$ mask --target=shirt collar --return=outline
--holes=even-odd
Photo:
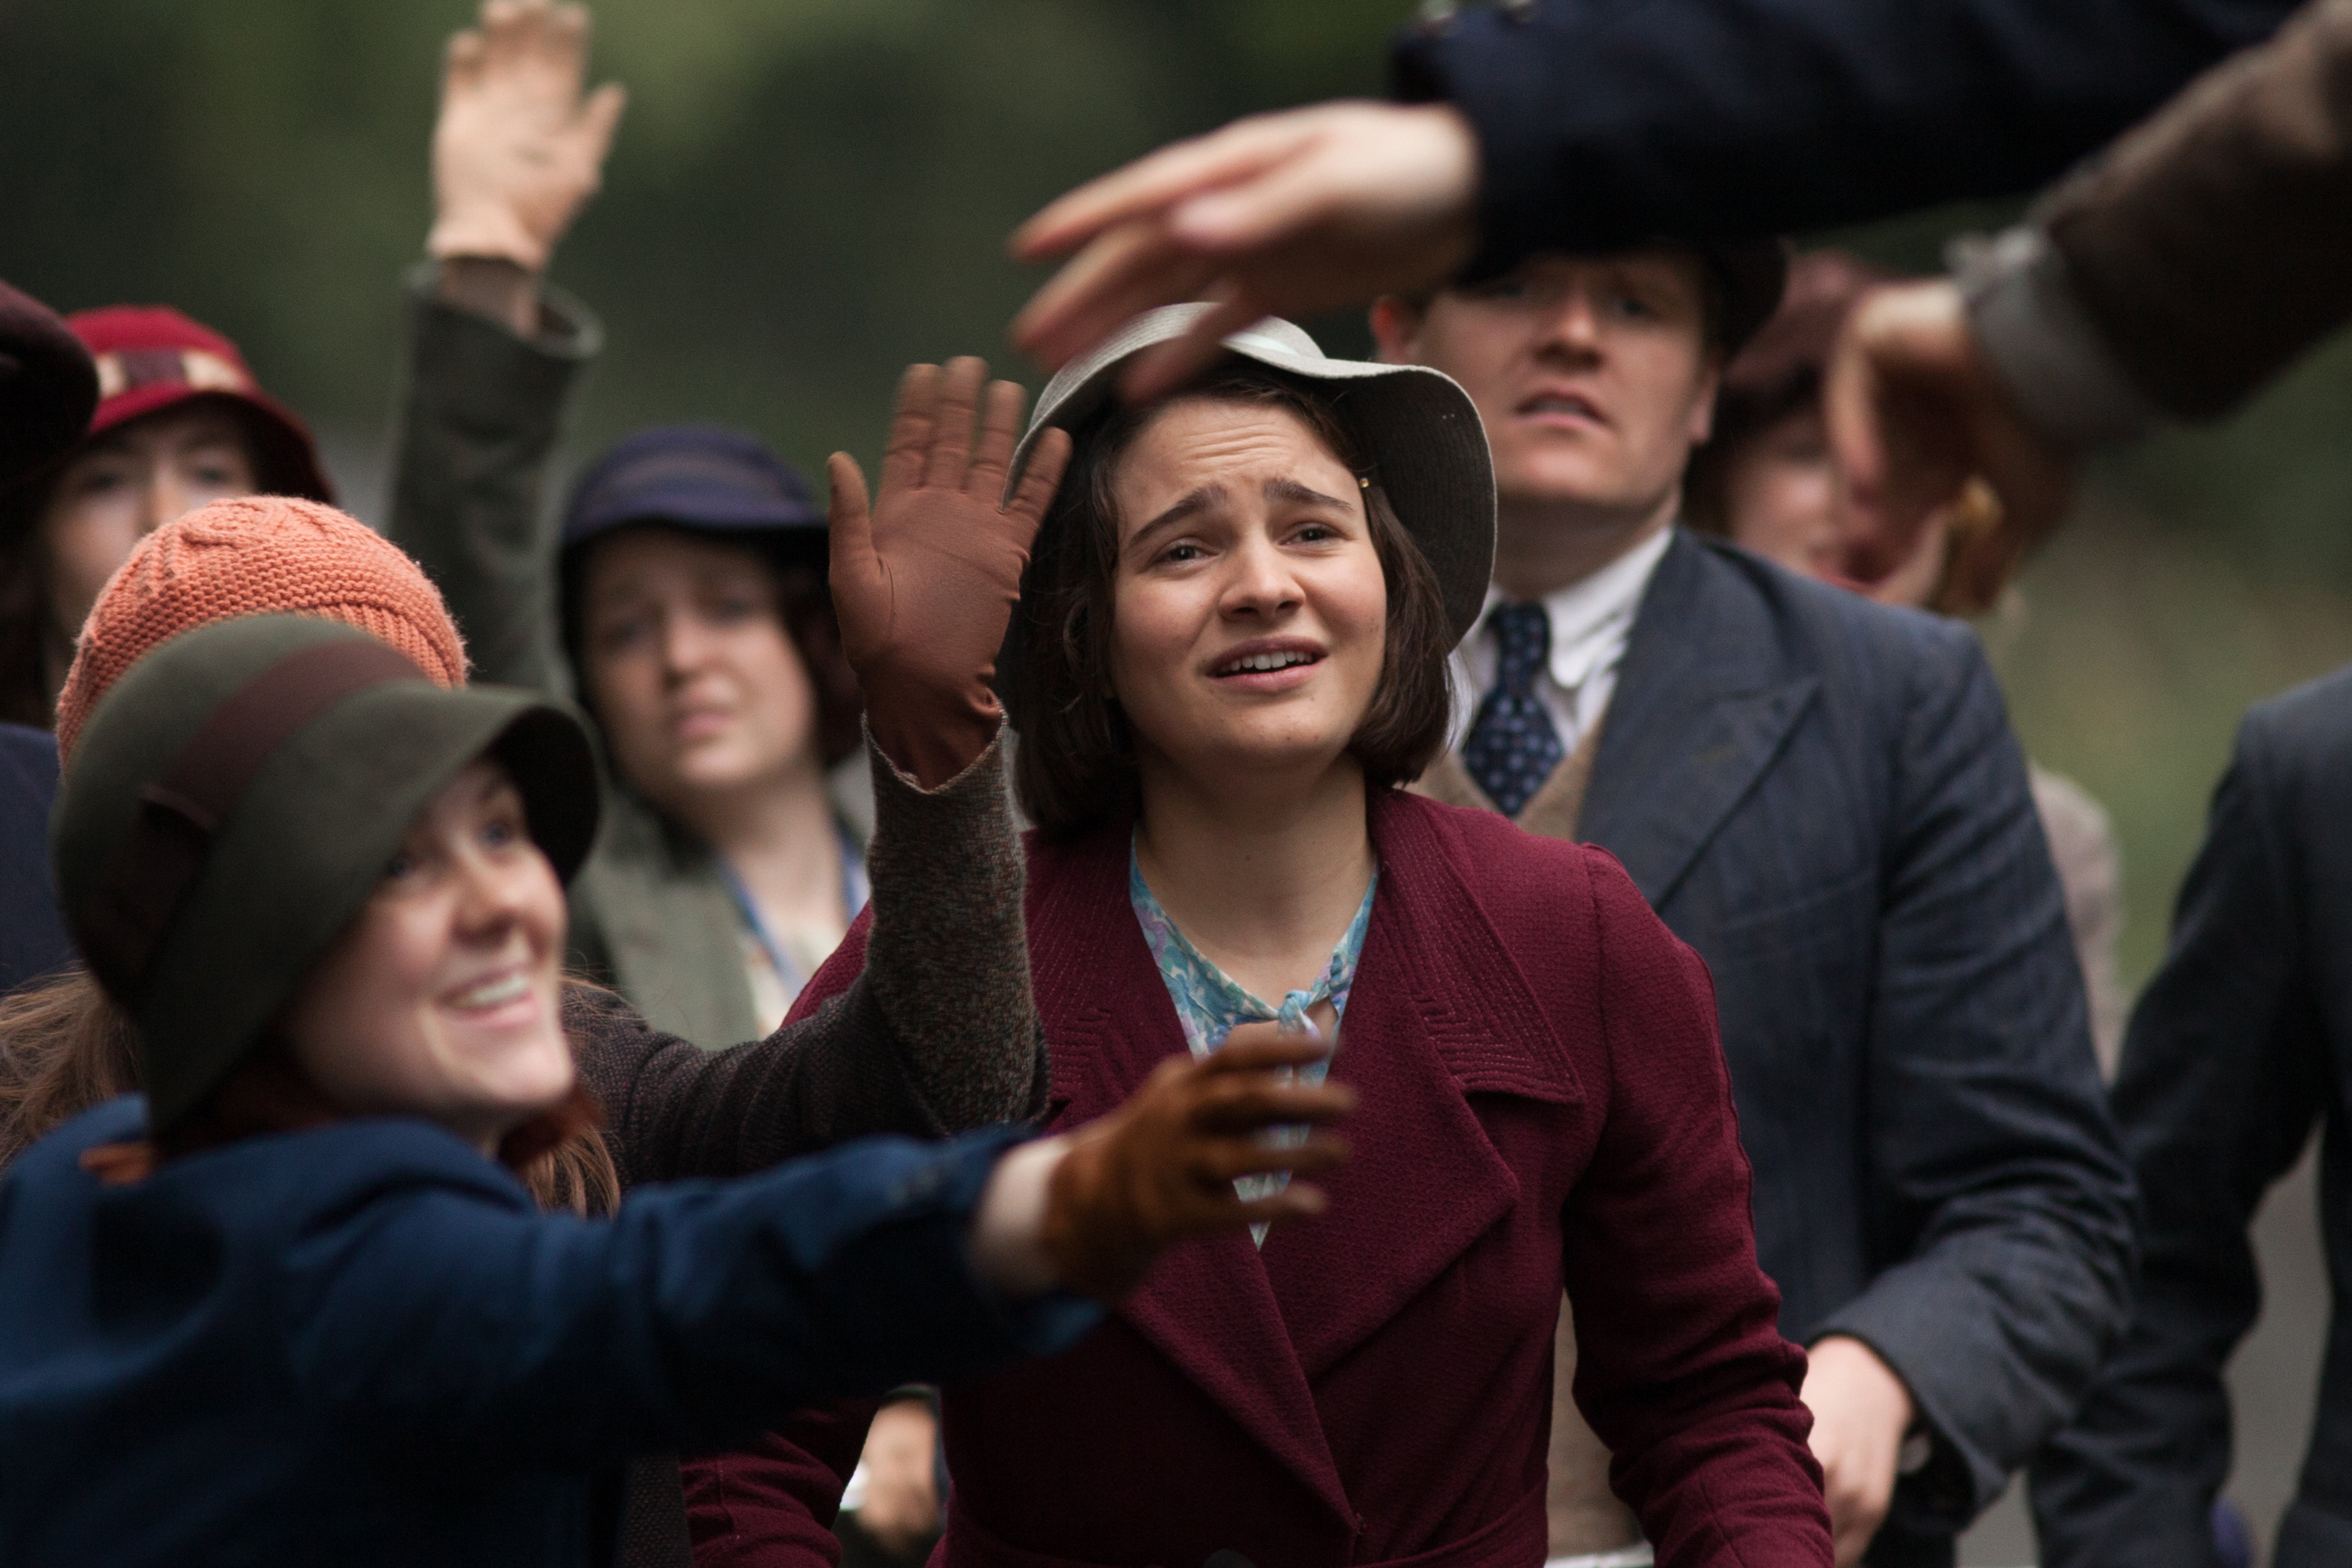
[[[1541,601],[1551,630],[1549,671],[1555,685],[1564,691],[1574,691],[1597,668],[1613,662],[1622,653],[1643,593],[1672,542],[1674,531],[1670,526],[1587,576],[1549,595]],[[1469,639],[1486,655],[1486,618],[1506,597],[1490,584],[1479,621]]]

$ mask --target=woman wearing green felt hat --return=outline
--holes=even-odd
[[[1315,1209],[1315,1197],[1242,1203],[1224,1176],[1334,1162],[1336,1144],[1272,1149],[1256,1136],[1266,1124],[1332,1121],[1349,1096],[1279,1083],[1269,1069],[1303,1058],[1283,1041],[1169,1073],[1086,1131],[1042,1142],[1007,1127],[933,1146],[876,1139],[740,1181],[640,1190],[604,1222],[539,1212],[510,1169],[559,1143],[597,1159],[596,1107],[579,1091],[562,1022],[563,880],[583,859],[596,822],[588,741],[571,714],[519,690],[438,688],[402,654],[346,626],[266,616],[211,624],[141,659],[97,708],[62,790],[52,837],[61,900],[79,947],[110,999],[134,1021],[146,1094],[105,1103],[34,1145],[0,1184],[0,1336],[16,1370],[0,1381],[0,1542],[10,1563],[210,1563],[310,1560],[575,1563],[608,1557],[623,1461],[748,1430],[813,1398],[965,1373],[1070,1343],[1172,1238]]]

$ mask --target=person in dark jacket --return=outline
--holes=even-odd
[[[66,322],[47,308],[0,281],[0,494],[28,479],[69,451],[81,437],[98,404],[99,380],[94,361]],[[58,774],[57,747],[42,730],[22,724],[0,724],[0,993],[61,968],[71,957],[50,885],[46,847],[47,822]]]
[[[208,625],[144,658],[100,705],[59,805],[53,841],[75,940],[106,994],[135,1027],[147,1094],[92,1110],[31,1149],[0,1188],[0,1547],[12,1563],[296,1561],[593,1563],[608,1556],[619,1462],[694,1435],[740,1430],[820,1394],[975,1370],[1073,1344],[1097,1318],[1080,1295],[1116,1299],[1171,1240],[1316,1212],[1306,1188],[1244,1202],[1219,1175],[1337,1163],[1328,1133],[1294,1151],[1260,1137],[1268,1125],[1328,1122],[1348,1107],[1345,1089],[1284,1083],[1264,1069],[1311,1058],[1313,1043],[1258,1040],[1227,1064],[1186,1064],[1094,1127],[1032,1144],[1011,1127],[934,1149],[876,1140],[741,1182],[640,1193],[604,1223],[542,1215],[501,1167],[552,1144],[598,1142],[562,1025],[562,881],[584,858],[597,819],[589,739],[572,716],[510,689],[443,689],[391,647],[331,622],[270,616]]]
[[[2245,719],[2211,805],[2207,837],[2181,890],[2168,953],[2133,1015],[2113,1101],[2125,1148],[2138,1175],[2145,1205],[2143,1277],[2130,1328],[2074,1419],[2032,1471],[2034,1516],[2048,1568],[2117,1568],[2210,1562],[2207,1514],[2231,1466],[2231,1420],[2223,1367],[2260,1312],[2262,1289],[2248,1227],[2267,1189],[2295,1164],[2317,1131],[2322,1142],[2320,1224],[2335,1301],[2319,1380],[2318,1407],[2295,1498],[2279,1524],[2272,1562],[2279,1568],[2320,1568],[2352,1561],[2352,1181],[2345,1141],[2352,1118],[2352,670],[2340,671],[2256,708]]]
[[[1679,526],[1689,451],[1710,430],[1720,370],[1779,299],[1780,277],[1744,296],[1716,251],[1659,247],[1606,256],[1541,255],[1493,283],[1377,303],[1371,322],[1384,358],[1450,373],[1476,402],[1495,459],[1500,509],[1494,586],[1457,656],[1454,743],[1420,784],[1443,800],[1502,812],[1530,831],[1611,851],[1670,929],[1706,960],[1755,1188],[1758,1256],[1781,1291],[1781,1331],[1811,1349],[1805,1392],[1843,1563],[1950,1564],[1958,1535],[2072,1410],[2126,1316],[2133,1264],[2132,1186],[2105,1111],[2063,895],[1993,674],[1969,628],[1811,582]],[[1626,1547],[1633,1529],[1609,1497],[1626,1463],[1583,1451],[1583,1501],[1557,1496],[1556,1523],[1615,1524],[1573,1543],[1586,1552]],[[1570,1286],[1567,1318],[1580,1333],[1587,1305]]]

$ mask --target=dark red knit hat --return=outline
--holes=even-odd
[[[64,321],[41,303],[0,282],[0,486],[5,486],[68,449],[85,433],[98,393],[91,358]]]
[[[263,489],[332,504],[335,496],[310,431],[294,414],[264,393],[233,342],[168,307],[117,306],[75,313],[66,320],[97,363],[100,400],[88,431],[91,437],[142,416],[199,397],[226,398],[245,410],[257,443]]]

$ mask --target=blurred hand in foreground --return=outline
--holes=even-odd
[[[447,47],[433,152],[436,216],[426,249],[435,259],[500,260],[535,276],[544,271],[555,246],[600,183],[603,164],[625,101],[625,89],[610,83],[583,96],[591,35],[584,7],[545,0],[484,0],[478,27],[455,34]]]
[[[1286,1170],[1303,1176],[1330,1170],[1347,1156],[1345,1142],[1328,1131],[1312,1131],[1303,1142],[1276,1145],[1263,1136],[1276,1126],[1327,1126],[1354,1109],[1356,1095],[1342,1085],[1300,1086],[1285,1071],[1321,1059],[1330,1047],[1314,1037],[1283,1036],[1272,1023],[1237,1027],[1220,1049],[1205,1058],[1171,1058],[1119,1108],[1069,1134],[1069,1149],[1050,1177],[1040,1238],[1043,1250],[1064,1286],[1108,1300],[1123,1296],[1138,1283],[1160,1249],[1184,1237],[1320,1214],[1327,1203],[1320,1190],[1294,1180],[1277,1194],[1244,1202],[1234,1188],[1235,1178]]]
[[[1050,430],[1034,448],[1015,494],[1003,496],[1011,457],[1020,431],[1025,395],[1011,382],[986,383],[986,363],[966,356],[945,366],[916,364],[902,378],[882,467],[879,497],[871,500],[863,471],[846,452],[830,458],[830,580],[845,651],[866,693],[867,726],[887,757],[925,788],[938,788],[968,767],[992,742],[1003,717],[990,684],[1034,536],[1070,453],[1067,434]]]
[[[1883,579],[1913,555],[1930,517],[1963,502],[1971,479],[1980,479],[1998,499],[1998,532],[1980,544],[1985,557],[2011,566],[2061,521],[2074,489],[2074,462],[2026,423],[1976,350],[1960,293],[1948,280],[1885,287],[1864,298],[1845,324],[1826,378],[1824,398],[1850,576],[1868,583]]]
[[[918,1399],[900,1399],[883,1405],[874,1417],[860,1460],[866,1472],[865,1497],[856,1514],[859,1524],[886,1551],[902,1555],[940,1531],[940,1510],[936,1480],[937,1419],[929,1405]]]
[[[1206,298],[1219,302],[1186,339],[1139,356],[1122,380],[1123,392],[1138,401],[1166,392],[1216,357],[1218,339],[1268,315],[1294,316],[1364,304],[1381,293],[1412,293],[1446,281],[1475,250],[1479,147],[1470,124],[1453,106],[1339,102],[1244,119],[1209,135],[1171,145],[1063,196],[1024,225],[1013,237],[1013,254],[1028,262],[1076,254],[1026,305],[1013,325],[1013,342],[1050,368],[1059,368],[1146,308]]]

